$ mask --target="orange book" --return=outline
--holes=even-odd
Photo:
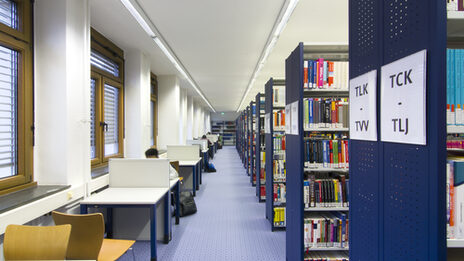
[[[329,60],[328,65],[328,84],[330,88],[333,85],[334,81],[334,62],[330,62]]]
[[[281,110],[281,126],[285,126],[285,111],[283,110]]]

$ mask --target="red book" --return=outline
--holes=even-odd
[[[345,158],[346,162],[346,167],[350,166],[349,165],[349,154],[348,145],[348,141],[344,141],[345,145],[345,150],[346,154]]]
[[[281,143],[282,141],[282,146],[281,146],[283,151],[284,149],[285,151],[285,136],[282,136],[282,140]]]
[[[330,62],[329,60],[328,65],[328,83],[329,87],[333,87],[332,86],[334,82],[334,62]]]
[[[458,0],[458,11],[464,11],[464,5],[463,4],[464,0]]]
[[[285,111],[283,110],[281,110],[281,121],[280,125],[283,126],[285,126]]]

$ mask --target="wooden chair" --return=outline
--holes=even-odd
[[[71,225],[49,226],[32,226],[12,225],[8,225],[5,232],[3,246],[4,256],[5,260],[64,260],[65,258],[71,231]]]
[[[102,214],[98,213],[82,215],[75,215],[62,213],[53,211],[52,216],[56,224],[68,224],[72,225],[71,236],[70,235],[69,245],[66,257],[69,259],[80,259],[106,261],[114,261],[123,255],[136,242],[132,240],[104,239],[104,219]]]

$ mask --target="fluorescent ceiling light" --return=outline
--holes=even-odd
[[[170,49],[164,44],[161,38],[160,34],[157,36],[154,32],[157,28],[153,25],[150,26],[137,9],[131,2],[131,0],[120,0],[126,8],[132,15],[136,19],[139,24],[145,31],[154,41],[175,67],[186,79],[192,86],[195,90],[203,99],[211,109],[215,112],[216,111],[203,94],[195,83],[190,76],[183,67],[177,60]],[[138,7],[143,14],[143,11],[139,5]],[[155,30],[152,29],[152,27],[155,28]]]
[[[290,17],[297,5],[300,0],[287,0],[287,4],[285,10],[276,26],[274,26],[271,36],[270,42],[268,38],[268,42],[262,53],[261,57],[258,62],[259,63],[255,66],[255,70],[239,105],[236,112],[239,112],[249,92],[265,63],[267,59],[275,45],[281,33],[287,24]]]
[[[131,0],[121,0],[121,1],[126,8],[132,15],[137,21],[139,24],[145,31],[149,36],[153,38],[154,37],[156,36],[152,29],[151,28],[147,23],[145,20],[132,4],[130,1]]]

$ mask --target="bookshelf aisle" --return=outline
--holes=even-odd
[[[249,153],[250,149],[250,144],[249,125],[249,120],[250,108],[248,105],[245,110],[244,126],[245,150],[245,167],[247,175],[250,176],[250,170],[251,162]]]
[[[329,261],[333,257],[348,259],[349,218],[348,214],[349,206],[349,192],[348,115],[348,44],[330,44],[322,45],[301,43],[286,60],[286,105],[291,111],[291,115],[286,115],[286,119],[291,122],[287,128],[291,129],[286,136],[287,173],[292,173],[287,176],[287,244],[286,251],[288,260],[312,260],[315,256],[326,257]]]
[[[213,134],[218,134],[222,136],[222,145],[227,146],[234,146],[236,142],[236,125],[235,121],[212,121],[212,124],[211,129]]]
[[[266,218],[270,221],[272,231],[279,229],[285,229],[286,225],[286,194],[285,147],[285,114],[284,110],[285,102],[285,80],[279,80],[271,78],[265,85],[265,126],[265,138],[266,160],[265,164],[266,180]]]
[[[447,248],[464,248],[464,222],[461,218],[464,214],[464,109],[464,14],[461,1],[460,9],[458,12],[458,1],[450,1],[447,16],[447,44],[448,48],[446,53],[447,63],[447,143],[446,145],[448,153],[447,169],[447,182],[446,186],[447,190]]]
[[[264,124],[265,102],[265,96],[259,92],[256,96],[255,105],[256,103],[256,115],[255,119],[256,123],[256,173],[257,176],[256,181],[256,193],[259,202],[264,202],[266,199],[266,181],[265,162],[266,158],[265,151],[265,145]]]

